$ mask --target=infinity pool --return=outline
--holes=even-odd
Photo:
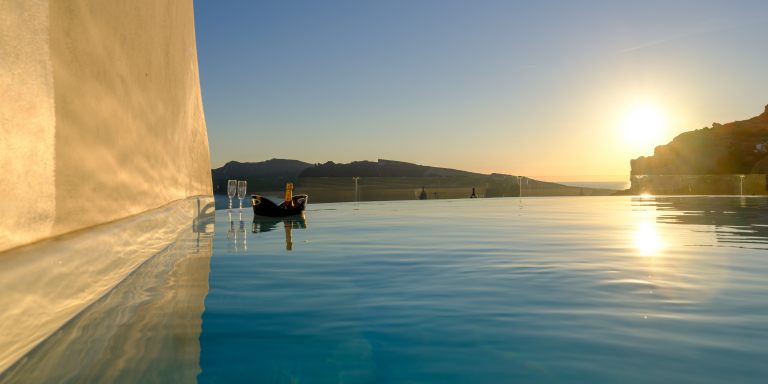
[[[661,197],[646,199],[623,197],[445,200],[311,205],[304,219],[255,220],[250,212],[216,212],[215,234],[194,238],[168,255],[150,261],[105,298],[78,317],[7,372],[0,381],[16,382],[105,381],[232,383],[488,383],[523,382],[646,383],[765,383],[768,378],[768,200],[763,198],[715,197]],[[180,256],[198,254],[198,261],[178,267]]]

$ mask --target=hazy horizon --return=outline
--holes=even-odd
[[[602,2],[472,2],[327,2],[255,3],[244,1],[194,1],[200,72],[213,169],[230,160],[260,161],[275,157],[311,162],[389,159],[483,173],[520,174],[549,181],[616,181],[629,179],[629,159],[648,154],[681,132],[757,116],[768,101],[762,86],[768,82],[768,52],[760,48],[768,36],[767,3],[758,1]]]
[[[575,186],[588,187],[592,184],[601,186],[592,186],[596,188],[608,188],[604,185],[611,185],[626,184],[628,189],[630,179],[629,174],[615,175],[537,175],[521,174],[518,176],[524,176],[543,181],[556,182]],[[325,161],[313,162],[304,160],[299,158],[293,159],[278,156],[267,159],[239,160],[228,160],[219,166],[213,167],[212,169],[220,168],[230,161],[234,161],[242,163],[254,163],[263,162],[276,159],[283,160],[293,160],[300,161],[311,164],[322,164],[330,161],[336,163],[343,163],[330,159]],[[438,164],[423,164],[413,163],[420,165],[441,168],[447,168],[484,174],[499,173],[503,172],[492,171],[488,172],[475,171],[458,168],[444,167]],[[367,161],[376,162],[380,159],[360,159],[351,161]],[[386,160],[403,161],[399,159],[384,159]]]

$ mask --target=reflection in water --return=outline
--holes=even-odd
[[[254,216],[252,227],[252,233],[259,233],[273,231],[279,223],[282,222],[285,233],[286,250],[291,251],[293,250],[292,229],[307,229],[307,224],[305,215],[302,211],[300,215],[278,218],[259,216]]]
[[[657,230],[655,222],[643,221],[638,226],[634,234],[634,242],[635,246],[639,251],[642,256],[656,256],[663,247],[664,244]]]
[[[234,253],[245,252],[247,251],[247,238],[245,228],[245,223],[243,219],[243,214],[241,211],[237,216],[237,228],[232,212],[228,212],[229,222],[229,227],[227,235],[229,247],[229,251]]]
[[[688,305],[708,301],[720,294],[732,278],[731,257],[717,257],[723,253],[716,248],[730,247],[759,250],[768,248],[768,225],[768,200],[762,197],[661,197],[651,196],[632,199],[633,215],[637,221],[631,234],[634,247],[643,258],[636,263],[643,268],[629,280],[638,287],[644,287],[649,296],[664,303]]]
[[[118,382],[143,383],[152,382],[173,383],[194,382],[199,371],[201,319],[208,287],[208,279],[212,249],[212,233],[190,231],[179,235],[178,241],[164,251],[151,258],[109,293],[77,316],[0,376],[0,383],[114,383]],[[212,220],[192,228],[212,228]]]
[[[745,197],[659,197],[655,199],[656,209],[662,212],[657,219],[658,223],[712,226],[717,239],[717,243],[721,246],[732,246],[743,248],[768,249],[768,200],[764,197]]]
[[[99,300],[149,259],[167,250],[169,246],[176,242],[181,234],[191,234],[212,229],[212,222],[203,218],[211,215],[213,206],[211,198],[202,196],[180,200],[154,210],[121,220],[80,231],[3,253],[0,259],[0,362],[0,371],[3,371],[58,330],[79,313]]]

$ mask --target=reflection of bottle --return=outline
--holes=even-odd
[[[284,224],[285,233],[286,249],[288,251],[292,251],[292,233],[291,235],[292,227],[292,223],[289,221],[285,221]]]
[[[292,229],[307,229],[307,224],[306,217],[303,212],[301,214],[294,216],[282,218],[275,218],[254,216],[252,227],[252,232],[256,234],[266,233],[275,230],[279,230],[277,225],[282,224],[283,226],[285,241],[285,249],[288,251],[292,251],[293,247],[292,234]],[[242,243],[244,249],[246,245],[245,240]],[[244,227],[244,223],[240,225]]]
[[[475,189],[473,186],[472,191],[470,198],[477,198],[478,196],[476,194]]]
[[[291,182],[287,182],[289,183],[286,183],[285,192],[284,203],[286,207],[291,208],[293,207],[293,199],[292,197],[293,185]]]

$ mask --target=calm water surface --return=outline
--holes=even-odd
[[[449,200],[311,205],[305,219],[254,220],[251,213],[217,212],[208,277],[182,284],[146,278],[118,288],[134,292],[130,284],[158,285],[126,304],[123,298],[107,298],[101,313],[122,313],[126,323],[149,324],[123,328],[135,335],[142,351],[157,349],[198,359],[154,359],[141,365],[143,377],[162,378],[175,371],[191,372],[199,383],[492,383],[519,382],[652,383],[768,383],[768,202],[765,198],[695,197],[638,199],[626,197],[553,198]],[[93,365],[86,359],[77,364],[54,364],[69,346],[94,344],[107,351],[119,346],[102,341],[121,333],[99,324],[101,316],[84,314],[3,377],[21,382],[33,371],[55,377],[57,370],[69,370],[74,383],[79,372],[131,371],[137,362]],[[155,295],[168,302],[168,289],[178,293],[170,296],[205,304],[184,306],[181,318],[165,314],[166,321],[147,321],[143,307],[159,308]],[[178,332],[179,319],[203,318],[197,333],[186,330],[170,341],[160,336]],[[200,341],[191,346],[182,341],[192,338]]]

